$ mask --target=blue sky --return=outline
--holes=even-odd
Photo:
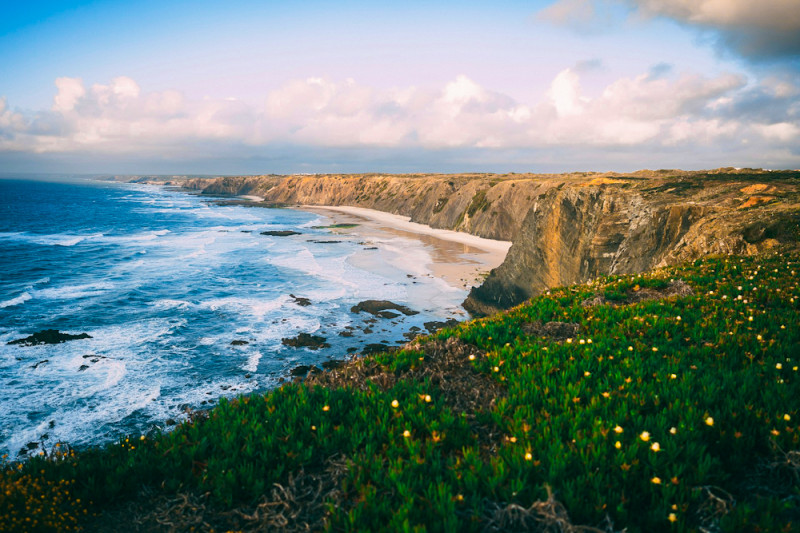
[[[723,166],[800,168],[800,0],[766,0],[755,9],[746,0],[562,0],[534,2],[260,2],[36,2],[6,7],[0,25],[0,170],[15,172],[214,173],[408,171],[508,171],[631,170],[641,168],[705,168]]]

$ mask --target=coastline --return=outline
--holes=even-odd
[[[415,267],[424,266],[435,277],[441,279],[451,286],[460,290],[467,290],[481,283],[491,270],[497,267],[504,261],[512,242],[487,239],[460,232],[435,228],[410,221],[410,217],[403,216],[366,208],[346,206],[318,206],[302,205],[296,209],[323,215],[332,220],[332,225],[343,224],[357,224],[357,226],[344,228],[331,228],[334,233],[351,233],[369,239],[381,239],[397,237],[419,241],[429,253],[429,261],[424,265],[415,265]]]

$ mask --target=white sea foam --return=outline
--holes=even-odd
[[[242,367],[242,369],[248,372],[256,372],[258,368],[258,364],[262,357],[261,351],[253,350],[249,355],[246,363]]]
[[[98,233],[83,235],[59,234],[37,234],[22,232],[4,232],[0,234],[0,239],[50,246],[57,246],[70,247],[88,240],[95,240],[103,237],[103,233]]]
[[[27,292],[25,292],[20,295],[14,298],[4,301],[0,302],[0,308],[4,308],[19,305],[31,299],[33,297]]]
[[[115,284],[110,282],[96,282],[87,284],[75,285],[69,285],[36,290],[34,294],[38,298],[58,300],[68,300],[101,295],[110,290],[116,288]]]

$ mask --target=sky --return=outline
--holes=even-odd
[[[800,0],[668,0],[416,1],[393,2],[335,1],[43,1],[7,3],[0,19],[0,172],[151,174],[247,174],[313,172],[510,172],[629,171],[647,168],[709,169],[721,166],[800,169]]]

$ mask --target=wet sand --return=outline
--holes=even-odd
[[[424,276],[426,271],[456,288],[466,290],[481,283],[489,271],[502,263],[511,245],[511,242],[487,239],[464,233],[433,228],[413,222],[407,217],[364,208],[339,206],[301,206],[302,210],[320,214],[330,219],[332,224],[358,224],[349,228],[331,228],[331,232],[355,235],[364,240],[367,245],[371,239],[381,241],[397,237],[419,242],[428,253],[424,265],[408,263],[406,268]],[[352,258],[354,262],[367,266],[369,256]]]

